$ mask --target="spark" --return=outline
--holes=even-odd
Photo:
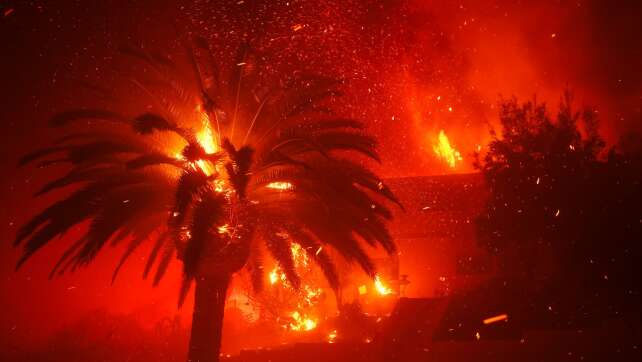
[[[487,318],[483,320],[483,323],[486,325],[494,323],[501,321],[508,321],[508,315],[506,314],[501,314],[496,316]]]

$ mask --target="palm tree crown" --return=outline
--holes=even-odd
[[[245,266],[252,272],[256,288],[261,284],[262,259],[259,244],[263,243],[285,273],[291,286],[299,286],[299,279],[292,260],[291,241],[300,244],[318,264],[332,287],[336,289],[340,282],[328,249],[356,263],[372,277],[376,271],[362,245],[382,246],[390,254],[396,249],[384,222],[392,216],[385,200],[398,202],[381,180],[363,164],[363,157],[378,160],[374,139],[365,133],[362,122],[338,117],[330,108],[332,99],[338,96],[341,82],[321,76],[296,74],[276,84],[262,83],[260,58],[246,46],[242,46],[228,71],[219,71],[209,64],[207,47],[200,42],[188,52],[193,82],[185,82],[191,77],[179,77],[179,68],[170,58],[126,48],[125,53],[136,58],[155,73],[156,82],[137,80],[132,82],[157,102],[158,110],[133,117],[98,109],[84,109],[65,112],[54,117],[51,122],[54,127],[66,126],[74,130],[52,145],[23,157],[21,164],[36,162],[42,167],[60,163],[71,164],[69,173],[46,184],[37,194],[43,194],[70,186],[74,188],[70,195],[55,202],[34,217],[19,230],[15,243],[25,245],[18,267],[49,242],[78,225],[88,225],[85,234],[69,247],[52,270],[52,276],[88,264],[106,244],[128,241],[128,245],[114,273],[114,278],[125,261],[140,245],[149,240],[153,242],[144,273],[146,277],[155,265],[154,283],[158,283],[174,256],[182,261],[184,273],[181,302],[194,278],[233,273]]]

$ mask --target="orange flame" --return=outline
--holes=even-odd
[[[289,325],[292,330],[297,331],[309,331],[315,329],[317,325],[318,321],[301,314],[297,311],[293,311],[291,315],[293,321]]]
[[[374,285],[377,292],[381,295],[388,295],[393,293],[393,291],[382,282],[380,276],[376,274],[374,281]]]
[[[448,138],[443,130],[440,130],[437,141],[437,143],[433,146],[433,150],[439,158],[446,162],[450,166],[448,167],[454,168],[457,162],[461,161],[462,157],[459,151],[452,147]]]

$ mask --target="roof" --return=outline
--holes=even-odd
[[[394,218],[390,225],[392,234],[396,238],[438,237],[453,238],[467,237],[472,230],[472,223],[474,219],[482,209],[487,192],[482,176],[478,173],[435,176],[428,176],[395,178],[384,180],[401,202],[405,210],[395,209]]]

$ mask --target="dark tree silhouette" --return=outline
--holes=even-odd
[[[130,48],[123,49],[124,53],[134,58],[155,75],[153,80],[132,79],[134,84],[157,102],[158,110],[131,118],[106,110],[73,110],[55,116],[50,123],[55,127],[65,126],[77,130],[66,135],[53,145],[23,157],[22,164],[36,162],[42,167],[64,162],[72,165],[69,173],[46,184],[38,195],[70,186],[74,189],[70,195],[53,203],[19,230],[15,243],[25,245],[18,267],[49,242],[78,225],[88,225],[86,233],[67,250],[53,269],[52,275],[74,270],[91,262],[106,244],[128,241],[127,249],[115,269],[114,276],[133,251],[148,241],[153,242],[144,274],[148,275],[155,264],[154,285],[159,282],[174,256],[182,262],[184,278],[179,297],[180,304],[195,283],[195,300],[188,360],[205,362],[218,360],[225,298],[231,276],[245,266],[252,273],[256,289],[261,287],[263,266],[260,243],[264,244],[295,288],[301,284],[292,260],[291,241],[300,244],[319,265],[332,288],[337,289],[339,280],[332,258],[332,252],[360,265],[367,274],[374,276],[374,266],[363,248],[364,244],[382,246],[389,254],[396,249],[384,222],[392,216],[386,201],[398,202],[385,184],[364,165],[363,157],[378,161],[375,140],[364,132],[363,123],[337,116],[332,110],[333,101],[340,95],[341,82],[321,76],[298,73],[273,81],[264,76],[267,67],[248,45],[241,46],[229,66],[214,64],[206,42],[197,39],[195,48],[187,50],[190,71],[184,76],[175,61],[161,55]],[[182,145],[179,153],[172,153],[169,139]],[[198,121],[194,127],[185,120],[195,117]]]
[[[556,119],[551,119],[545,105],[534,101],[520,104],[514,99],[502,102],[500,106],[501,133],[495,135],[487,154],[478,157],[476,166],[482,173],[490,189],[490,195],[484,210],[476,221],[478,239],[482,246],[498,257],[500,270],[504,275],[519,279],[522,287],[568,304],[569,310],[575,308],[577,314],[585,313],[576,308],[579,302],[583,308],[591,309],[590,305],[597,306],[600,312],[615,314],[637,304],[640,295],[639,280],[640,270],[635,261],[640,255],[640,242],[642,235],[642,207],[639,203],[641,194],[642,170],[639,153],[621,151],[616,148],[606,151],[604,143],[598,134],[597,112],[589,109],[579,112],[573,111],[570,92],[563,97]]]

